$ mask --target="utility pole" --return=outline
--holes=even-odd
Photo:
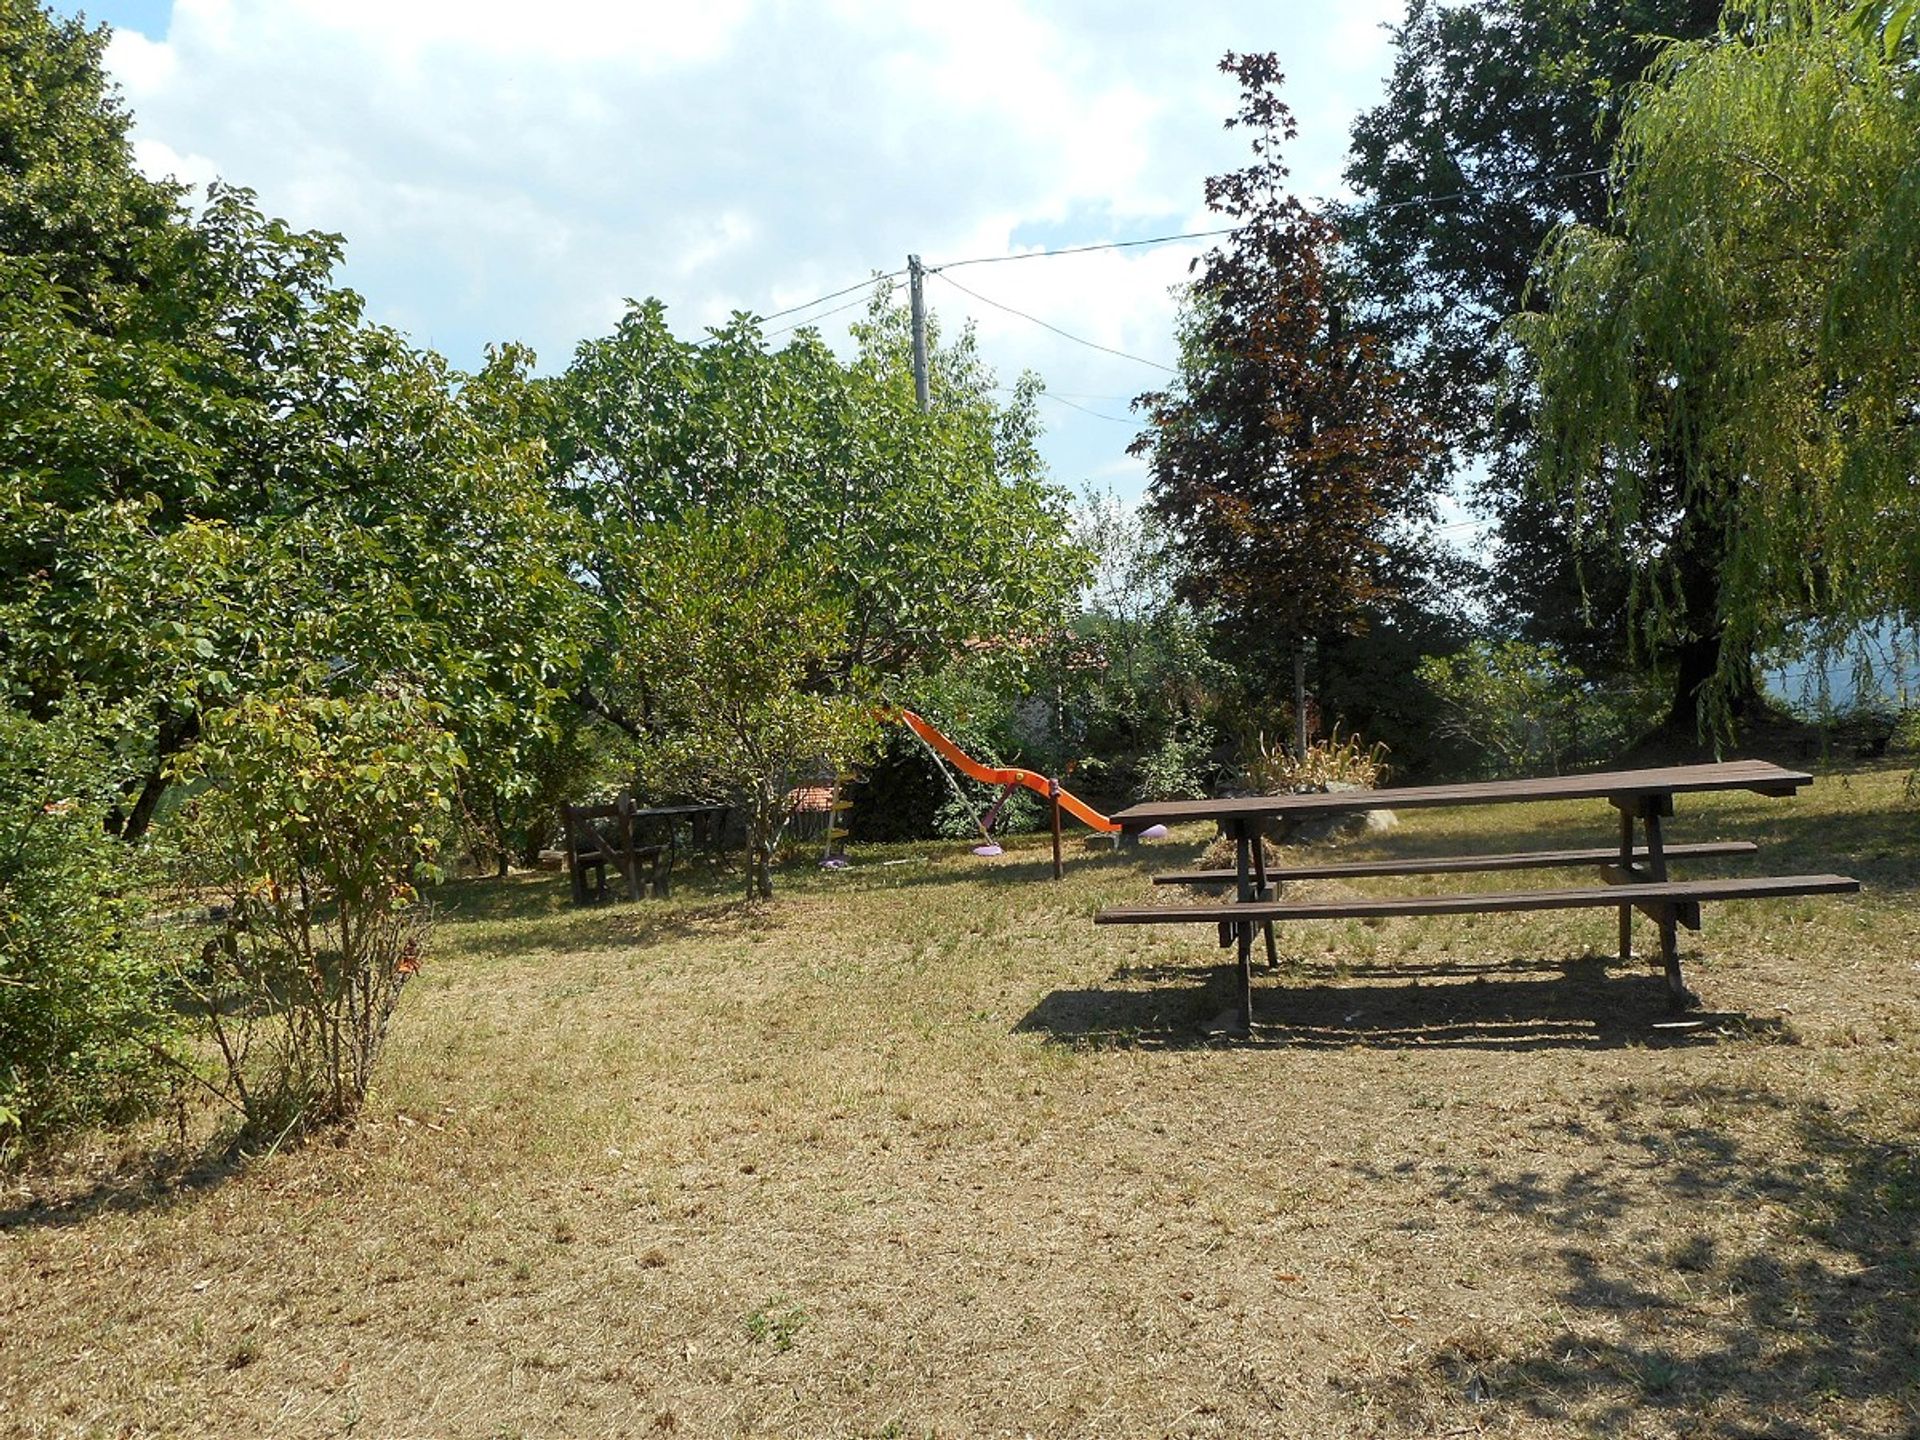
[[[913,360],[916,397],[919,408],[923,411],[929,409],[929,389],[927,359],[926,318],[923,285],[925,271],[919,256],[911,254],[907,257],[910,289]]]

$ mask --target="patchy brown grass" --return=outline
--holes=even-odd
[[[1721,906],[1688,956],[1707,1024],[1669,1031],[1658,976],[1612,963],[1612,913],[1302,926],[1283,933],[1290,968],[1259,977],[1253,1042],[1210,1044],[1196,1027],[1227,1003],[1229,979],[1205,933],[1094,930],[1095,908],[1146,899],[1148,870],[1193,862],[1205,834],[1135,855],[1076,850],[1065,884],[1050,883],[1038,844],[980,863],[955,844],[865,854],[847,875],[792,871],[784,897],[757,914],[697,881],[671,900],[575,913],[551,874],[454,888],[438,957],[407,991],[366,1123],[354,1134],[170,1185],[76,1188],[57,1174],[25,1177],[0,1204],[0,1432],[14,1435],[731,1436],[1220,1435],[1911,1435],[1920,1421],[1916,1232],[1920,1213],[1916,822],[1890,769],[1829,777],[1797,800],[1684,800],[1675,838],[1753,835],[1766,870],[1847,870],[1868,883],[1862,898]],[[1612,830],[1604,805],[1407,815],[1381,854],[1605,842]]]

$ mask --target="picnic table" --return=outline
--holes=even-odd
[[[1631,959],[1633,913],[1637,910],[1656,923],[1670,1000],[1679,1009],[1699,1003],[1682,975],[1677,948],[1677,928],[1699,929],[1703,902],[1858,891],[1858,881],[1839,875],[1793,875],[1686,881],[1670,876],[1670,860],[1752,854],[1759,846],[1745,840],[1668,844],[1663,830],[1678,795],[1744,791],[1773,797],[1790,797],[1813,778],[1763,761],[1745,760],[1516,780],[1140,804],[1115,815],[1124,835],[1155,826],[1210,819],[1235,840],[1235,868],[1155,875],[1155,884],[1234,888],[1229,903],[1107,909],[1094,917],[1098,924],[1199,923],[1217,927],[1221,947],[1237,946],[1240,1030],[1252,1029],[1251,955],[1256,929],[1264,932],[1268,964],[1278,966],[1274,923],[1289,920],[1518,912],[1581,908],[1618,908],[1620,959]],[[1607,800],[1617,811],[1617,843],[1592,848],[1310,864],[1270,872],[1260,838],[1265,823],[1278,817],[1319,818],[1370,810],[1531,803],[1576,799]],[[1279,886],[1288,880],[1550,869],[1596,865],[1603,884],[1593,887],[1282,901]]]
[[[562,824],[574,903],[605,898],[608,868],[622,876],[628,899],[639,900],[648,888],[657,898],[669,895],[681,824],[687,825],[691,846],[718,851],[731,807],[723,804],[701,803],[640,806],[626,795],[607,805],[562,805]],[[647,842],[643,837],[665,830],[665,840]]]

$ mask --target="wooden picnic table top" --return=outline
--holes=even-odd
[[[728,810],[730,806],[720,803],[688,803],[673,805],[638,807],[628,813],[637,819],[680,817]]]
[[[1203,800],[1141,803],[1113,815],[1125,831],[1195,820],[1250,820],[1282,815],[1327,815],[1379,809],[1402,809],[1591,798],[1608,798],[1745,790],[1771,796],[1786,796],[1811,783],[1813,776],[1758,760],[1735,761],[1511,780]]]

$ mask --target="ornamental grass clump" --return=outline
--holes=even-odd
[[[212,901],[218,928],[183,970],[218,1057],[218,1090],[242,1115],[244,1138],[273,1138],[353,1116],[363,1098],[401,986],[423,961],[430,917],[416,886],[432,874],[462,756],[430,705],[413,695],[396,694],[337,698],[301,695],[249,700],[207,719],[207,734],[180,772],[197,789],[182,818],[179,872],[199,902]]]
[[[1255,754],[1242,766],[1242,786],[1250,794],[1283,794],[1325,790],[1333,786],[1374,789],[1388,776],[1387,746],[1381,742],[1364,746],[1357,733],[1341,738],[1337,724],[1331,737],[1313,743],[1299,755],[1281,745],[1268,745],[1263,735],[1257,738]]]

